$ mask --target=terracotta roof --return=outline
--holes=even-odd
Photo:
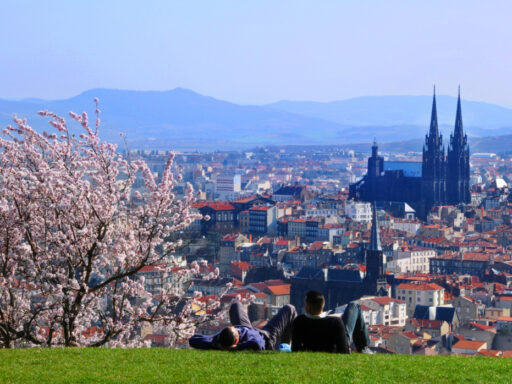
[[[250,211],[266,211],[272,207],[266,206],[252,206],[254,207],[250,208]]]
[[[452,350],[455,349],[465,349],[476,350],[487,344],[485,341],[480,341],[464,340],[460,340],[455,344],[453,345]]]
[[[231,266],[237,268],[241,271],[245,271],[249,270],[252,266],[248,262],[240,261],[232,261],[231,264]]]
[[[202,203],[197,203],[192,206],[195,208],[199,208],[208,207],[213,209],[214,210],[233,210],[236,208],[228,202],[200,202]]]
[[[409,318],[409,322],[419,327],[424,328],[429,328],[433,329],[436,328],[440,328],[442,325],[443,321],[439,320],[418,319],[414,318]]]
[[[486,356],[497,357],[501,355],[503,351],[499,350],[491,350],[483,349],[478,352],[478,355]]]
[[[405,303],[405,301],[399,300],[394,298],[386,297],[376,297],[370,300],[373,301],[381,305],[388,305],[393,302],[400,303]]]
[[[311,251],[320,250],[322,249],[324,244],[323,243],[322,241],[316,241],[310,246],[309,250]]]
[[[482,324],[475,322],[470,322],[469,324],[472,326],[481,330],[488,331],[495,331],[492,333],[496,333],[496,329],[495,327]]]
[[[259,291],[263,291],[268,286],[265,283],[261,282],[255,282],[257,283],[252,283],[248,285],[253,288]]]
[[[274,295],[289,295],[290,293],[290,289],[291,285],[289,284],[283,284],[285,285],[269,286],[266,288]]]
[[[257,195],[254,195],[244,198],[233,201],[236,203],[246,203],[251,201],[255,199],[257,199]]]
[[[407,332],[400,332],[400,334],[410,339],[417,339],[419,338],[415,333],[410,331],[405,331]]]
[[[421,291],[430,290],[439,290],[444,289],[444,288],[434,283],[421,283],[417,284],[409,283],[402,283],[397,286],[397,289],[416,290],[423,290]]]
[[[160,272],[164,271],[166,267],[165,264],[157,264],[153,265],[148,265],[143,267],[139,270],[139,274],[141,272]]]

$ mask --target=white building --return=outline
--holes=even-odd
[[[434,283],[402,283],[397,286],[396,291],[397,299],[405,301],[407,309],[407,315],[411,318],[417,305],[431,306],[439,306],[444,305],[444,288]]]
[[[220,199],[231,199],[237,197],[241,190],[241,179],[240,175],[227,174],[220,174],[216,176],[215,183],[215,196]]]
[[[436,257],[436,251],[432,249],[420,247],[415,247],[411,248],[405,248],[394,251],[392,260],[386,263],[386,271],[398,273],[416,272],[429,273],[429,260]]]
[[[404,301],[388,297],[362,297],[359,301],[367,325],[405,326],[407,318],[406,305]]]
[[[393,230],[396,230],[408,233],[408,234],[417,235],[421,227],[421,223],[416,221],[411,220],[407,220],[395,219],[391,226]]]
[[[306,209],[305,211],[305,215],[303,216],[310,217],[323,217],[336,216],[338,215],[338,211],[337,209],[327,208],[314,208],[310,209]]]
[[[372,219],[372,208],[370,203],[366,202],[358,202],[352,200],[345,202],[345,216],[355,221],[362,222],[370,222]]]

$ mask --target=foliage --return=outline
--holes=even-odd
[[[219,304],[217,300],[201,301],[199,293],[190,299],[182,299],[188,280],[202,276],[197,262],[187,268],[179,267],[172,255],[181,241],[166,241],[172,234],[181,230],[197,218],[190,210],[194,195],[191,185],[184,200],[175,199],[172,190],[182,178],[173,173],[173,154],[169,159],[159,181],[142,160],[130,162],[117,153],[115,145],[101,142],[98,135],[100,121],[96,98],[96,115],[95,130],[90,127],[87,114],[70,113],[71,118],[80,124],[81,134],[77,136],[70,131],[65,119],[45,110],[39,114],[48,118],[56,133],[37,133],[24,120],[14,117],[15,126],[6,127],[0,140],[0,346],[102,346],[140,346],[139,328],[147,322],[170,334],[172,343],[193,333],[195,324],[209,319]],[[148,267],[157,274],[161,284],[156,291],[147,291],[141,271]],[[134,189],[136,177],[142,177],[145,188],[141,191]],[[218,272],[213,270],[206,278],[216,277]]]

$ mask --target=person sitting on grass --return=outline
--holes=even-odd
[[[293,323],[292,342],[292,351],[318,351],[334,353],[350,353],[350,344],[353,341],[358,352],[365,353],[373,353],[369,348],[369,338],[368,333],[361,309],[360,304],[353,302],[349,303],[343,315],[342,319],[337,316],[327,316],[323,311],[325,303],[324,297],[321,292],[311,291],[307,293],[305,300],[305,308],[306,314],[301,315],[296,318]]]
[[[209,336],[196,334],[189,339],[189,345],[194,348],[199,349],[209,349],[232,350],[238,351],[243,350],[275,350],[280,339],[284,342],[289,342],[291,325],[297,315],[295,307],[291,305],[285,305],[279,311],[262,329],[253,328],[249,319],[248,315],[243,306],[240,302],[236,302],[231,305],[229,313],[232,326],[227,327],[215,335]]]

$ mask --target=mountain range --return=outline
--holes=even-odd
[[[21,100],[0,100],[0,125],[4,126],[12,122],[13,113],[25,118],[36,130],[51,129],[42,117],[37,116],[38,110],[47,109],[66,116],[69,111],[93,113],[94,109],[93,97],[99,97],[102,122],[100,133],[102,139],[124,145],[120,132],[125,135],[128,146],[133,149],[207,150],[249,148],[260,145],[309,145],[366,143],[376,138],[380,142],[409,141],[421,141],[428,129],[432,102],[432,96],[370,96],[330,102],[282,101],[265,105],[242,105],[216,99],[182,88],[167,91],[133,91],[127,90],[93,89],[71,98],[62,100],[25,99]],[[471,140],[492,136],[502,136],[512,133],[512,109],[488,103],[462,100],[464,128]],[[456,98],[440,94],[437,101],[440,128],[446,140],[452,130],[455,118]]]

